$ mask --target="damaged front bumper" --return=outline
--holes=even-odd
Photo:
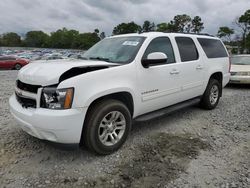
[[[31,135],[40,139],[46,140],[58,143],[69,144],[73,144],[80,143],[81,136],[83,124],[87,108],[81,108],[62,110],[55,110],[40,108],[25,108],[19,103],[14,95],[12,95],[9,100],[10,110],[12,114],[18,123],[24,131]]]

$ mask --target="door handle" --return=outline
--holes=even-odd
[[[199,65],[195,68],[198,70],[200,70],[204,68],[200,65]]]
[[[171,75],[178,74],[180,74],[178,73],[180,72],[175,69],[174,69],[170,72]]]

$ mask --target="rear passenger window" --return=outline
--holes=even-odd
[[[0,57],[0,60],[5,61],[3,60],[7,60],[6,57]]]
[[[153,39],[148,46],[143,56],[143,58],[145,58],[149,55],[148,54],[155,52],[161,52],[167,55],[168,59],[167,60],[168,65],[170,63],[175,63],[175,58],[173,50],[172,45],[169,38],[167,37],[159,37],[154,39]]]
[[[197,60],[199,57],[199,55],[196,47],[192,39],[187,37],[177,37],[175,38],[177,43],[181,58],[181,60],[182,62],[191,61]]]
[[[203,49],[205,53],[208,58],[213,58],[228,57],[228,55],[225,49],[225,48],[220,40],[212,39],[198,38],[198,40]]]

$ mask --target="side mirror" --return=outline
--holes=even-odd
[[[154,66],[166,63],[168,58],[167,55],[161,52],[155,52],[148,54],[148,55],[146,59],[142,59],[141,62],[144,68],[149,68],[150,66]]]

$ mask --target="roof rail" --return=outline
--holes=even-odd
[[[181,32],[163,32],[166,33],[171,33],[184,34],[198,35],[208,36],[212,37],[216,37],[213,35],[211,35],[207,33],[195,33]]]

